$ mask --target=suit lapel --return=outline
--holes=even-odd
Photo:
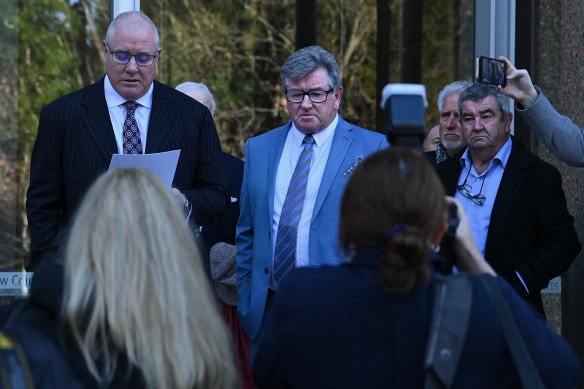
[[[161,149],[163,142],[166,138],[174,123],[174,109],[171,103],[171,98],[169,93],[165,86],[157,81],[154,81],[152,108],[149,121],[145,153],[152,153],[157,152]]]
[[[268,215],[273,215],[274,196],[275,190],[275,184],[277,169],[283,150],[288,132],[291,126],[291,122],[275,130],[273,142],[272,139],[268,139],[268,143],[266,146],[268,150],[268,201],[269,211]]]
[[[312,215],[312,220],[313,222],[322,206],[327,195],[331,187],[339,172],[339,170],[343,162],[353,140],[353,135],[351,131],[351,126],[339,116],[339,120],[333,139],[330,152],[321,181],[317,195]]]
[[[512,142],[512,149],[499,186],[491,214],[488,233],[485,248],[485,256],[496,268],[497,264],[490,261],[498,258],[498,252],[501,248],[500,242],[505,233],[504,227],[514,206],[518,195],[522,190],[524,184],[525,170],[529,164],[530,157],[522,145],[513,139]]]
[[[81,119],[82,127],[86,129],[90,136],[94,139],[97,151],[106,159],[108,164],[111,159],[112,155],[118,153],[117,145],[105,98],[104,89],[104,77],[101,80],[87,88],[83,98],[82,105],[86,112],[82,115],[80,115]]]
[[[447,195],[452,196],[456,195],[456,189],[458,184],[458,180],[460,176],[462,170],[462,166],[460,160],[460,156],[456,156],[448,159],[441,163],[436,166],[436,170],[441,180]]]

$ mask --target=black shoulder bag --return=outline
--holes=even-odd
[[[457,370],[465,339],[472,305],[472,284],[468,276],[460,275],[454,275],[447,278],[439,285],[434,304],[434,309],[424,364],[425,374],[425,389],[442,389],[451,387]],[[490,297],[496,311],[504,333],[505,338],[523,387],[537,389],[543,389],[544,386],[523,339],[495,278],[489,275],[481,275],[480,279]]]

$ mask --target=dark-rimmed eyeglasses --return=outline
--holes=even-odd
[[[138,66],[149,66],[153,64],[155,60],[158,55],[158,52],[152,55],[148,54],[131,54],[127,52],[121,51],[113,51],[107,42],[106,45],[110,53],[111,53],[113,61],[119,64],[127,65],[133,56]]]
[[[321,90],[311,90],[306,92],[301,90],[286,90],[284,91],[287,101],[294,103],[301,103],[307,94],[312,103],[322,103],[326,101],[329,93],[333,92],[335,88],[331,88],[331,89],[327,91]]]
[[[483,206],[487,198],[482,193],[482,192],[487,172],[482,177],[482,181],[479,193],[477,194],[472,194],[470,184],[466,183],[472,167],[472,163],[463,183],[461,185],[457,185],[457,189],[462,195],[470,200],[474,204],[479,206]]]

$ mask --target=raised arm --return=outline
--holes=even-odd
[[[507,84],[505,88],[498,87],[499,91],[513,99],[518,103],[517,108],[518,112],[526,121],[529,127],[550,152],[568,165],[579,167],[584,166],[584,129],[575,124],[571,119],[559,113],[551,104],[540,88],[533,85],[529,73],[524,69],[516,69],[506,57],[499,57],[507,63]]]

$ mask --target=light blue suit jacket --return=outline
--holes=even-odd
[[[251,339],[255,338],[261,325],[264,314],[269,283],[272,258],[272,220],[276,172],[291,122],[283,126],[248,140],[245,145],[245,159],[244,176],[240,201],[240,216],[237,226],[236,245],[237,249],[236,266],[236,275],[239,298],[238,309],[240,320],[244,330]],[[350,175],[351,168],[359,159],[388,146],[386,136],[350,124],[339,117],[339,122],[335,131],[329,156],[318,192],[312,216],[309,237],[309,256],[310,266],[319,266],[325,264],[338,264],[347,260],[340,247],[338,239],[339,212],[342,193]]]

